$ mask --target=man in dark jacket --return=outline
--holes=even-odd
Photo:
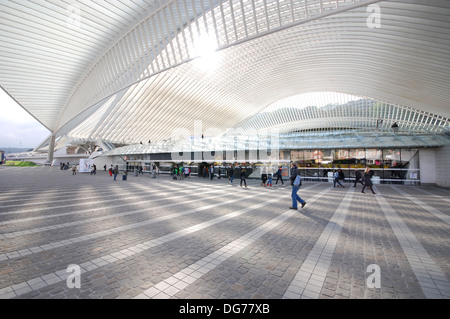
[[[306,202],[302,199],[300,197],[297,193],[300,188],[300,185],[296,186],[295,187],[294,182],[296,178],[299,173],[297,166],[293,163],[291,165],[290,178],[292,189],[291,197],[292,199],[292,206],[289,208],[297,210],[297,202],[300,202],[302,206],[301,205],[302,209],[306,204]]]
[[[114,168],[113,172],[114,176],[114,181],[116,181],[116,178],[119,172],[119,169],[117,164]]]
[[[280,179],[282,184],[284,187],[284,182],[282,178],[282,167],[280,166],[275,174],[277,176],[276,185]]]
[[[233,183],[234,175],[234,168],[232,164],[228,171],[228,175],[230,180],[231,185]]]
[[[240,174],[240,187],[242,187],[242,184],[244,181],[245,187],[247,187],[246,178],[246,172],[245,168],[242,168]]]
[[[354,186],[352,187],[356,187],[356,185],[358,182],[362,184],[364,187],[364,183],[361,181],[362,177],[361,172],[360,173],[356,167],[355,172],[355,179]]]

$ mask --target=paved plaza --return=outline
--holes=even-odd
[[[94,175],[41,167],[0,167],[0,298],[41,299],[115,299],[149,298],[170,299],[425,299],[450,299],[450,190],[432,186],[375,185],[376,196],[369,192],[361,194],[361,184],[355,188],[347,183],[345,188],[333,188],[332,183],[305,183],[298,193],[307,203],[303,209],[291,210],[290,187],[277,185],[272,188],[261,187],[258,180],[248,180],[249,188],[241,188],[237,179],[232,186],[227,179],[211,180],[195,177],[176,181],[163,174],[152,180],[148,174],[136,176],[130,174],[125,182],[120,174],[116,182],[103,170]]]

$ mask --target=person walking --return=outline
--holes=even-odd
[[[357,183],[361,183],[364,187],[364,183],[362,182],[362,178],[361,171],[360,173],[356,167],[355,172],[355,180],[353,188],[354,186],[355,188]]]
[[[152,168],[152,178],[156,178],[156,165],[153,165]]]
[[[292,189],[291,197],[292,199],[292,206],[289,208],[297,210],[298,209],[297,204],[298,201],[299,203],[300,201],[302,209],[306,204],[306,200],[305,202],[298,194],[298,190],[300,189],[300,185],[294,185],[296,178],[299,173],[297,166],[293,163],[291,165],[290,178]]]
[[[113,175],[114,173],[114,181],[116,181],[116,178],[119,172],[119,169],[117,164],[114,168]]]
[[[342,183],[345,183],[345,175],[343,171],[341,171],[343,170],[339,168],[338,171],[339,176],[339,180],[342,180]]]
[[[234,170],[234,168],[232,164],[228,171],[229,179],[230,179],[230,183],[233,184],[234,174],[235,173]]]
[[[173,168],[172,173],[174,181],[175,180],[177,180],[178,170],[177,165],[174,165]]]
[[[181,163],[179,169],[180,180],[183,180],[184,178],[184,169],[185,169]]]
[[[366,186],[367,187],[371,190],[373,194],[377,194],[373,191],[373,184],[371,180],[371,177],[372,175],[369,167],[366,167],[363,176],[362,180],[363,178],[364,185],[362,189],[361,193],[365,194],[364,190],[365,190]]]
[[[268,168],[267,166],[267,176],[268,180],[267,185],[268,186],[272,187],[272,177],[273,179],[272,169],[270,165]]]
[[[244,182],[246,188],[247,188],[246,177],[246,172],[245,168],[242,168],[240,174],[240,185],[242,188],[242,183]]]
[[[210,167],[209,174],[210,180],[213,180],[214,174],[214,167],[212,164]]]
[[[284,186],[284,182],[282,178],[282,167],[280,166],[275,174],[277,176],[276,185],[277,185],[279,180],[281,180],[282,185]]]
[[[336,187],[336,183],[340,185],[340,186],[344,188],[346,187],[342,185],[340,181],[340,178],[339,171],[336,170],[333,175],[334,179],[334,186],[332,187]]]
[[[266,185],[267,177],[266,168],[265,166],[261,168],[261,182],[262,180],[261,185],[262,186],[267,187]]]
[[[399,133],[398,132],[399,127],[397,123],[398,122],[394,122],[394,124],[390,127],[393,129],[394,133],[395,134]]]
[[[76,172],[77,168],[76,164],[73,164],[72,169],[72,174],[75,175],[76,175]]]

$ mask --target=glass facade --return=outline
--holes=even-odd
[[[419,149],[391,149],[369,148],[367,149],[357,149],[295,150],[291,151],[291,162],[296,162],[305,180],[314,181],[332,181],[332,175],[334,170],[341,169],[344,173],[346,183],[353,183],[355,178],[355,170],[363,171],[367,165],[374,173],[372,180],[374,184],[386,183],[413,184],[418,184],[420,179],[419,153]]]
[[[331,149],[294,150],[280,150],[278,159],[273,161],[262,161],[256,156],[249,161],[249,155],[245,157],[246,161],[226,160],[224,152],[216,151],[213,162],[188,160],[180,162],[185,166],[189,166],[194,176],[198,173],[202,165],[213,164],[218,170],[228,168],[231,164],[246,167],[250,178],[259,178],[263,168],[269,168],[274,172],[281,166],[285,179],[289,176],[289,164],[295,161],[304,179],[308,181],[327,182],[333,182],[333,171],[339,169],[343,171],[345,178],[344,183],[354,183],[356,169],[362,173],[365,167],[370,167],[374,174],[371,181],[375,184],[385,183],[394,184],[419,184],[420,178],[419,148],[357,148],[353,149],[341,148]],[[153,164],[157,164],[162,173],[168,173],[174,163],[169,152],[168,153],[152,154],[129,155],[121,157],[123,169],[134,171],[137,167],[142,166],[144,172],[148,172]],[[223,171],[224,177],[227,172]]]

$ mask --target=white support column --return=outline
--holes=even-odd
[[[437,149],[435,153],[436,171],[436,182],[438,186],[445,187],[450,187],[450,172],[448,169],[448,160],[450,157],[450,145],[447,145]]]
[[[53,132],[50,138],[48,153],[47,160],[51,163],[53,162],[53,158],[55,143],[55,135]]]
[[[435,153],[436,149],[432,148],[424,148],[419,150],[420,175],[421,184],[436,184],[437,180],[436,177],[436,164]]]

